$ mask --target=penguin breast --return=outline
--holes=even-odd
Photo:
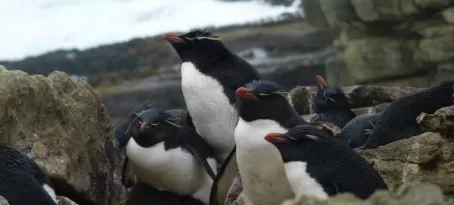
[[[163,141],[151,147],[144,148],[137,144],[132,137],[127,144],[127,155],[130,161],[132,169],[134,173],[140,181],[146,183],[155,188],[163,190],[172,191],[182,195],[189,195],[195,193],[200,188],[201,184],[205,179],[205,173],[203,168],[196,158],[188,152],[179,147],[173,149],[165,150],[164,143]]]
[[[215,151],[217,156],[224,155],[224,160],[233,147],[234,143],[233,133],[238,116],[236,109],[230,103],[229,99],[224,92],[224,88],[218,80],[201,72],[191,62],[184,62],[181,69],[182,75],[182,89],[185,102],[192,119],[197,132],[212,146]]]
[[[267,142],[263,137],[267,134],[273,132],[285,133],[287,130],[274,121],[270,120],[259,120],[247,122],[240,118],[235,130],[235,136],[237,160],[239,171],[242,179],[245,198],[245,201],[249,201],[255,205],[272,205],[279,204],[283,201],[294,196],[293,192],[285,175],[284,163],[280,154],[276,147]]]

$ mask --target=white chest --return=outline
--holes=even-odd
[[[127,155],[130,161],[134,173],[140,181],[142,181],[158,189],[171,191],[181,195],[192,195],[199,198],[203,201],[208,201],[209,197],[209,191],[211,188],[213,180],[208,175],[195,157],[180,148],[177,148],[169,150],[164,150],[164,143],[159,143],[154,146],[148,148],[140,147],[132,137],[127,144]],[[213,158],[208,160],[213,170],[216,170],[216,164]]]
[[[223,86],[215,79],[200,72],[192,63],[184,62],[181,67],[182,85],[182,90],[187,108],[192,118],[197,131],[214,149],[217,155],[221,157],[223,161],[234,146],[234,140],[233,135],[234,129],[238,116],[235,108],[230,104],[228,99],[224,92]]]
[[[237,160],[240,174],[242,178],[244,195],[246,200],[254,205],[273,205],[280,204],[285,200],[294,196],[293,192],[286,177],[284,166],[281,156],[278,150],[263,138],[270,132],[285,133],[287,130],[274,121],[268,120],[259,120],[251,122],[246,122],[240,118],[235,130],[235,136]]]
[[[285,164],[285,169],[288,180],[293,190],[295,195],[304,195],[314,197],[321,199],[327,199],[328,197],[327,193],[325,192],[323,188],[315,179],[311,177],[307,171],[307,162],[289,162]]]

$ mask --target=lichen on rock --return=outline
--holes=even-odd
[[[30,75],[21,71],[12,70],[0,72],[0,142],[9,145],[30,157],[49,175],[54,183],[55,190],[72,196],[72,200],[88,202],[99,204],[114,204],[122,199],[126,195],[120,183],[120,177],[121,159],[120,154],[116,148],[116,143],[113,133],[113,125],[102,104],[93,90],[85,81],[72,82],[67,75],[61,72],[53,72],[47,77],[40,75]]]

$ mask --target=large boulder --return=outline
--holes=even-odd
[[[120,183],[121,156],[117,148],[116,141],[113,135],[113,125],[98,97],[89,85],[84,81],[72,82],[68,76],[61,72],[53,72],[47,77],[40,75],[30,75],[21,71],[11,71],[3,70],[0,74],[0,142],[9,145],[30,157],[49,175],[54,184],[57,195],[64,195],[79,204],[90,204],[109,205],[116,204],[124,198],[125,192]]]
[[[338,38],[332,42],[336,49],[336,56],[325,60],[327,79],[337,85],[369,84],[388,85],[392,83],[396,85],[408,85],[422,87],[433,85],[439,82],[438,77],[434,77],[440,71],[439,65],[447,63],[454,65],[451,60],[454,56],[453,36],[454,12],[454,0],[397,0],[393,1],[379,0],[304,0],[303,5],[307,20],[310,24],[319,28],[327,28],[340,30]]]

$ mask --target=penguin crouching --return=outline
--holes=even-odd
[[[421,129],[416,119],[422,112],[427,113],[433,113],[440,108],[449,106],[453,104],[453,91],[454,81],[447,81],[437,85],[411,94],[398,99],[387,106],[383,112],[369,138],[366,142],[360,149],[373,149],[392,142],[412,137],[422,133]]]
[[[12,205],[56,205],[57,203],[55,192],[52,187],[53,187],[48,177],[38,166],[34,161],[18,151],[10,147],[0,144],[0,196],[2,196]]]
[[[354,151],[338,140],[335,139],[326,132],[311,125],[300,125],[291,129],[285,133],[270,133],[265,136],[266,140],[276,147],[279,151],[285,164],[285,171],[289,182],[295,195],[303,195],[315,197],[321,199],[326,199],[330,196],[347,192],[352,193],[361,199],[365,199],[372,195],[376,190],[387,189],[387,185],[375,168]]]
[[[290,104],[283,92],[283,89],[278,85],[272,82],[261,80],[247,84],[246,87],[242,87],[237,90],[237,107],[239,115],[239,120],[235,129],[236,156],[239,172],[242,180],[245,205],[274,205],[282,203],[285,200],[294,196],[290,186],[285,176],[284,165],[278,150],[263,139],[266,134],[272,132],[285,132],[292,127],[297,125],[306,123],[297,113]]]
[[[133,173],[139,183],[146,184],[154,188],[171,192],[181,196],[189,196],[208,204],[210,192],[217,167],[214,153],[209,146],[196,132],[192,130],[192,124],[190,115],[185,110],[162,110],[151,108],[136,114],[137,116],[131,123],[128,133],[132,136],[126,147],[127,158],[123,167],[123,173]],[[123,177],[132,177],[131,174],[123,174]],[[122,181],[132,181],[124,179]]]
[[[326,122],[331,123],[337,126],[342,129],[349,121],[353,119],[357,115],[350,109],[350,105],[346,96],[343,91],[339,88],[332,87],[328,85],[323,77],[316,75],[317,85],[317,91],[315,99],[315,110],[316,114],[311,120],[311,122]]]
[[[345,125],[340,134],[340,140],[353,149],[364,145],[367,140],[372,132],[377,122],[380,118],[380,114],[366,114],[368,113],[357,116],[353,119],[346,125]]]
[[[182,35],[172,33],[168,33],[163,36],[173,47],[183,62],[181,66],[181,76],[182,90],[187,108],[193,119],[196,130],[208,143],[214,149],[219,165],[223,163],[235,144],[234,139],[234,131],[238,116],[235,107],[235,93],[236,89],[253,80],[257,80],[261,78],[259,74],[253,67],[253,66],[227,49],[219,37],[205,31],[195,30]]]

